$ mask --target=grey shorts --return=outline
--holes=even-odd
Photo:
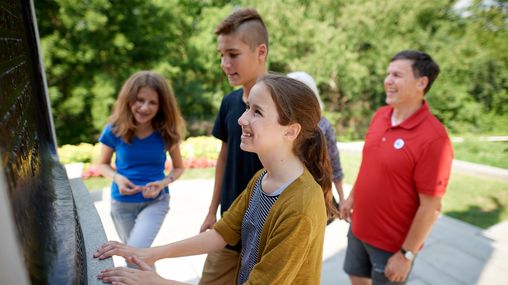
[[[348,244],[343,268],[346,273],[352,276],[371,278],[373,285],[401,285],[406,284],[407,280],[403,282],[391,282],[384,274],[385,269],[388,259],[394,254],[380,249],[379,249],[361,241],[354,236],[350,227],[348,234]]]

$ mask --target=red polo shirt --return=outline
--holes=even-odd
[[[352,230],[357,238],[375,247],[391,252],[397,252],[405,239],[419,205],[419,194],[434,196],[442,196],[445,192],[449,177],[453,155],[452,146],[444,126],[432,115],[425,101],[420,109],[400,124],[396,126],[391,127],[391,116],[394,109],[390,106],[384,106],[375,113],[366,135],[362,161],[357,179],[354,188],[354,212],[352,218]]]

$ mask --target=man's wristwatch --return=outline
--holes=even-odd
[[[412,261],[415,259],[416,255],[416,254],[410,251],[406,250],[405,251],[402,247],[400,250],[402,254],[407,260]]]

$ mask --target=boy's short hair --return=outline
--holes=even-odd
[[[216,28],[215,33],[217,36],[222,35],[238,34],[239,38],[248,45],[253,50],[260,45],[264,44],[268,47],[268,31],[260,15],[255,9],[249,8],[245,8],[236,10],[222,21]]]

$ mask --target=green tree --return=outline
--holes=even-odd
[[[454,8],[455,1],[432,0],[423,2],[376,0],[338,1],[322,0],[312,1],[296,0],[281,1],[253,1],[265,17],[271,36],[270,69],[282,72],[305,70],[316,78],[329,115],[335,120],[339,136],[362,138],[374,110],[384,104],[383,82],[389,58],[402,49],[421,49],[432,55],[441,66],[442,73],[427,98],[434,112],[452,131],[459,132],[481,130],[503,130],[500,124],[492,124],[492,121],[506,122],[506,82],[507,63],[505,50],[508,42],[506,35],[507,8],[506,3],[487,7],[477,4],[467,8],[473,16],[467,16]],[[298,7],[288,9],[288,5]]]
[[[131,73],[140,69],[154,69],[170,79],[191,134],[203,134],[209,131],[222,96],[231,90],[220,67],[220,59],[216,51],[215,26],[237,5],[241,7],[255,7],[264,18],[270,33],[269,70],[285,73],[297,70],[307,71],[316,78],[326,109],[326,113],[335,125],[338,135],[342,138],[362,138],[375,109],[384,104],[383,82],[389,58],[402,49],[421,49],[432,55],[441,66],[442,72],[426,99],[435,113],[453,132],[505,132],[508,121],[508,68],[507,1],[477,1],[462,10],[457,9],[455,0],[432,0],[421,2],[394,0],[272,0],[231,1],[127,0],[123,1],[103,0],[42,0],[35,2],[55,124],[60,143],[75,143],[81,141],[94,141],[106,121],[120,86]]]
[[[55,125],[60,143],[76,143],[82,141],[94,141],[106,122],[119,88],[131,73],[141,69],[150,69],[158,71],[170,79],[184,114],[196,113],[198,117],[212,116],[216,109],[215,98],[217,91],[202,82],[209,79],[207,66],[201,64],[202,58],[197,45],[189,40],[195,32],[196,18],[208,3],[196,1],[157,1],[133,0],[119,1],[97,0],[85,1],[62,0],[58,1],[35,1],[41,38],[41,42]],[[216,84],[217,78],[209,83]]]

